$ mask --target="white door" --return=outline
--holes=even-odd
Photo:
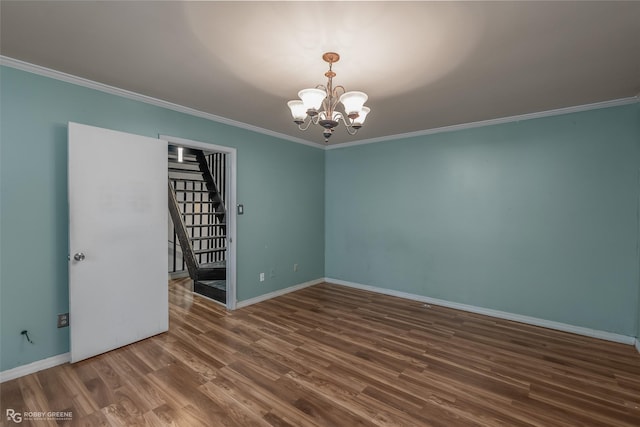
[[[160,333],[168,330],[168,292],[166,242],[167,204],[167,145],[166,141],[73,123],[69,123],[68,144],[69,243],[70,247],[69,278],[71,361],[76,362]]]

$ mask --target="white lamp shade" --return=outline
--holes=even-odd
[[[290,100],[287,104],[291,111],[292,117],[296,120],[304,121],[307,115],[305,106],[302,100]]]
[[[306,110],[319,110],[326,96],[326,92],[323,90],[314,88],[310,88],[299,91],[298,95],[304,104]]]
[[[338,100],[344,105],[345,111],[348,115],[355,113],[360,113],[363,107],[363,104],[367,101],[368,97],[364,92],[352,91],[343,94]]]
[[[362,126],[365,120],[367,115],[370,111],[370,107],[363,106],[360,112],[359,113],[358,117],[352,120],[352,124]]]

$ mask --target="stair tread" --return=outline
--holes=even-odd
[[[222,269],[226,268],[226,261],[215,261],[217,262],[199,264],[199,268],[202,269]]]
[[[189,158],[196,159],[198,155],[194,152],[184,147],[183,152],[183,158],[185,159]],[[177,149],[174,148],[172,151],[171,147],[168,151],[168,158],[173,158],[177,159],[178,158],[178,154]]]
[[[209,212],[191,213],[187,213],[181,212],[182,215],[223,215],[227,212],[221,211],[212,211],[214,212]]]
[[[228,236],[224,235],[220,235],[222,236],[203,236],[191,237],[188,239],[193,240],[209,240],[214,239],[225,238]]]
[[[169,181],[173,182],[174,184],[177,183],[182,182],[186,184],[187,183],[200,183],[205,184],[207,183],[203,180],[198,180],[183,178],[172,177],[168,177]],[[182,188],[179,190],[190,191],[204,191],[208,192],[208,189],[205,187],[201,188],[191,189],[186,188]]]
[[[178,201],[179,204],[190,203],[194,204],[198,203],[203,204],[220,204],[221,202],[216,201],[204,200],[200,201],[196,200],[195,201],[191,200],[181,200],[183,201]]]
[[[183,154],[183,159],[189,159],[187,158],[196,159],[196,154],[184,153]],[[177,152],[173,152],[168,153],[168,158],[177,159],[178,157]]]
[[[184,165],[200,165],[195,157],[183,156],[183,161],[178,163],[177,156],[173,156],[169,155],[168,160],[169,164]]]
[[[190,165],[199,165],[198,161],[194,158],[191,159],[186,157],[184,158],[182,163],[177,161],[177,157],[178,156],[174,157],[168,156],[168,160],[170,164],[174,164],[183,165],[183,164]]]
[[[221,289],[203,284],[201,279],[194,282],[194,292],[196,293],[220,302],[224,304],[226,303],[226,291]]]
[[[194,254],[198,254],[209,253],[219,252],[226,251],[227,248],[225,247],[221,248],[216,248],[206,249],[194,250]]]
[[[188,169],[178,168],[169,167],[168,170],[169,173],[179,173],[194,174],[201,175],[201,171],[199,170]]]
[[[204,183],[206,182],[202,179],[198,180],[194,179],[182,178],[174,178],[170,177],[169,179],[170,181],[179,182],[197,182]]]
[[[178,200],[179,203],[185,203],[183,202],[194,203],[222,203],[222,201],[220,200]],[[204,194],[210,192],[204,190],[200,191],[200,190],[196,191],[188,190],[184,190],[182,191],[176,190],[176,192],[191,193],[195,193],[196,192]],[[212,194],[216,194],[218,193],[214,193]]]
[[[177,162],[177,159],[173,159],[169,158],[169,164],[173,164],[184,165],[198,165],[198,162],[194,160],[195,161],[192,161],[185,159],[186,160],[182,163]]]
[[[226,281],[224,280],[198,280],[198,283],[208,286],[216,288],[222,290],[226,290]]]

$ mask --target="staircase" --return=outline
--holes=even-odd
[[[211,155],[209,161],[202,150],[183,148],[183,162],[178,161],[177,148],[170,145],[168,154],[169,166],[169,179],[168,188],[169,210],[178,242],[182,251],[182,256],[190,277],[194,282],[194,292],[198,293],[226,304],[226,209],[220,189],[215,180],[210,167]]]

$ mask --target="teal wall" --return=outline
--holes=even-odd
[[[325,273],[327,277],[631,336],[637,335],[639,302],[638,207],[640,156],[640,103],[630,105],[338,149],[326,151]]]
[[[0,371],[69,351],[68,329],[56,329],[56,314],[68,311],[68,279],[67,264],[68,242],[67,173],[67,122],[72,121],[152,137],[164,134],[237,148],[237,201],[245,205],[245,214],[237,219],[237,299],[243,300],[324,276],[324,152],[319,149],[271,137],[6,67],[0,70],[0,255]],[[28,329],[35,345],[27,344],[19,332]],[[266,272],[267,280],[260,285],[258,278],[260,272]],[[269,278],[270,268],[275,268],[276,278]],[[293,263],[299,263],[299,272],[293,273]]]
[[[237,148],[238,152],[238,202],[245,204],[245,215],[238,217],[238,300],[243,300],[324,276],[627,335],[640,337],[640,284],[638,250],[638,210],[640,155],[640,104],[598,110],[380,143],[324,151],[5,67],[0,69],[0,371],[69,351],[68,330],[55,328],[56,314],[68,311],[67,235],[67,123],[71,121],[153,137],[165,134]],[[36,345],[27,344],[19,333],[28,328]],[[258,283],[258,273],[266,272],[267,282]],[[292,264],[299,263],[300,271],[293,273]],[[268,278],[273,267],[277,277]]]

